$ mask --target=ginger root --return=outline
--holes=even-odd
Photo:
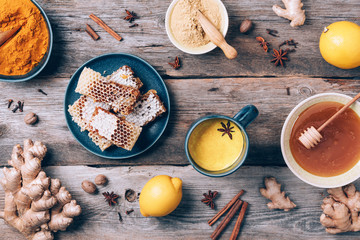
[[[328,189],[329,196],[324,199],[322,205],[323,213],[320,218],[320,221],[323,226],[326,227],[326,232],[333,234],[344,232],[355,231],[353,232],[360,231],[360,220],[359,216],[360,208],[360,192],[356,191],[354,184],[350,184],[346,186],[330,189]]]
[[[272,9],[278,16],[291,20],[291,21],[290,25],[293,27],[300,26],[304,24],[305,20],[305,10],[302,10],[303,4],[300,0],[282,0],[284,4],[286,9],[284,9],[277,5],[273,5]]]
[[[73,222],[73,218],[81,213],[81,208],[66,189],[63,187],[58,179],[50,179],[41,168],[41,163],[47,151],[46,146],[37,140],[34,144],[31,140],[24,140],[24,148],[17,144],[13,149],[9,164],[14,168],[8,168],[4,167],[3,171],[4,175],[0,182],[5,192],[5,207],[3,212],[0,211],[0,217],[24,235],[27,239],[36,240],[48,240],[53,239],[53,232],[60,230],[65,231],[68,226]]]
[[[285,197],[285,192],[281,192],[281,184],[277,183],[276,179],[273,177],[266,177],[264,181],[266,188],[267,189],[261,188],[260,189],[260,193],[266,198],[272,201],[267,204],[267,205],[269,209],[283,209],[284,211],[288,211],[296,207],[296,205],[288,198],[290,197]]]

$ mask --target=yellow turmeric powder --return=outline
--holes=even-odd
[[[40,11],[32,2],[31,0],[0,0],[0,31],[2,32],[13,29],[17,26],[21,26],[19,32],[1,46],[0,47],[0,75],[23,75],[31,71],[42,59],[46,53],[49,45],[49,32],[45,20]]]

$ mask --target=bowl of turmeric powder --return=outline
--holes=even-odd
[[[52,51],[53,41],[53,35],[50,23],[44,11],[38,3],[34,0],[0,0],[0,29],[0,33],[13,32],[2,44],[0,43],[0,81],[13,82],[18,82],[30,80],[39,74],[44,68],[48,62]]]

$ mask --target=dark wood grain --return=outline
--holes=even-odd
[[[341,70],[326,63],[321,57],[318,46],[319,37],[323,28],[333,22],[343,20],[353,21],[359,23],[359,1],[353,0],[342,3],[335,1],[304,1],[307,19],[305,25],[298,28],[291,28],[288,20],[276,16],[272,9],[273,3],[282,4],[280,0],[268,1],[223,0],[229,14],[230,22],[227,37],[228,42],[238,50],[239,56],[234,60],[227,60],[219,48],[210,53],[200,56],[185,54],[172,45],[165,32],[165,13],[171,1],[156,0],[152,1],[124,1],[110,0],[104,1],[93,0],[81,1],[65,0],[61,1],[53,0],[38,0],[47,13],[53,26],[55,43],[53,55],[49,65],[42,76],[68,77],[86,61],[98,55],[113,52],[123,52],[135,54],[150,62],[163,76],[175,78],[194,77],[252,76],[290,76],[335,77],[351,77],[360,75],[360,68],[349,70]],[[286,68],[275,67],[270,61],[273,56],[269,53],[265,53],[255,40],[255,36],[262,36],[271,44],[270,48],[276,47],[285,40],[292,38],[300,43],[295,53],[291,53]],[[92,12],[100,17],[112,28],[123,37],[124,41],[118,42],[88,17]],[[124,9],[129,9],[136,12],[141,18],[135,21],[140,25],[135,28],[129,28],[129,23],[122,19],[126,15]],[[255,28],[249,35],[240,34],[239,25],[246,17],[254,22]],[[94,42],[84,31],[77,31],[85,28],[86,24],[91,24],[101,37],[99,41]],[[177,71],[172,69],[166,62],[172,61],[175,56],[180,56],[183,67]],[[279,30],[279,38],[273,37],[266,33],[266,28]]]
[[[235,115],[241,108],[248,104],[253,104],[260,110],[260,115],[247,129],[250,139],[250,151],[245,165],[285,165],[281,155],[280,146],[280,135],[282,126],[289,112],[302,100],[314,94],[326,92],[336,92],[355,96],[360,90],[360,82],[355,79],[340,80],[336,79],[307,78],[234,78],[194,79],[169,79],[165,80],[171,96],[171,114],[169,124],[164,134],[156,144],[147,152],[137,157],[125,160],[109,160],[98,157],[88,152],[76,141],[67,128],[64,115],[63,103],[64,93],[69,80],[65,78],[52,79],[44,78],[18,84],[0,83],[0,88],[6,90],[0,92],[0,98],[3,102],[0,112],[0,157],[0,164],[5,166],[14,144],[21,143],[25,137],[43,141],[48,145],[49,155],[45,165],[137,165],[148,164],[153,165],[160,164],[183,165],[188,164],[184,150],[184,142],[186,133],[192,122],[201,117],[211,114]],[[6,106],[6,100],[10,98],[16,100],[25,100],[24,113],[13,113]],[[39,115],[40,122],[34,126],[27,126],[22,119],[29,110]],[[37,88],[42,88],[48,95],[46,96],[38,92]],[[288,87],[290,95],[286,92]]]

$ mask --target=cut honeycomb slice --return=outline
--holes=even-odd
[[[135,77],[134,74],[134,73],[130,67],[126,65],[124,65],[112,74],[111,75],[107,77],[108,81],[117,83],[122,85],[129,86],[134,88],[139,89],[143,86],[143,84],[140,79]]]
[[[137,126],[144,126],[155,119],[155,118],[159,116],[163,113],[166,112],[166,108],[165,108],[156,91],[154,90],[150,90],[145,94],[144,94],[136,104],[133,112],[126,116],[125,115],[125,119],[129,122],[133,123]]]
[[[121,147],[127,150],[131,151],[137,140],[143,128],[137,126],[118,117],[114,114],[97,106],[89,124],[99,135],[107,139],[112,141],[112,143],[119,147]]]
[[[115,112],[119,112],[123,115],[127,115],[131,113],[137,100],[140,96],[139,90],[132,87],[122,85],[112,82],[107,81],[106,78],[102,77],[101,74],[88,68],[84,68],[80,76],[77,87],[75,91],[81,94],[92,97],[96,102],[102,102],[110,105]]]

